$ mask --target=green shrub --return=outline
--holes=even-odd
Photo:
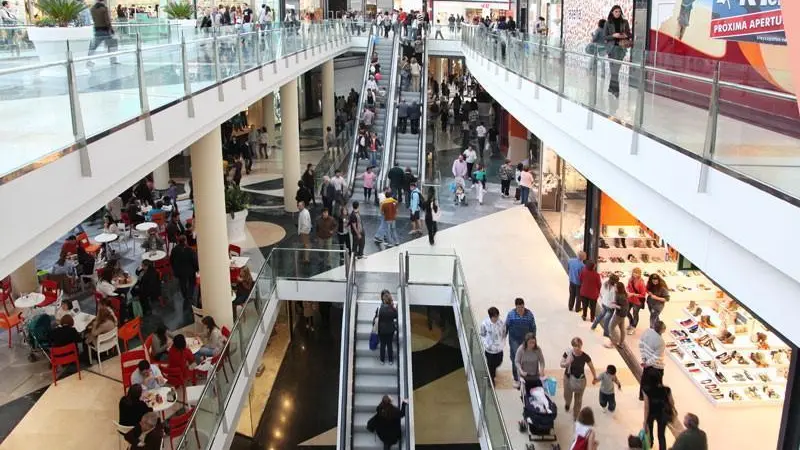
[[[193,19],[193,7],[191,3],[185,2],[171,2],[166,6],[164,7],[163,11],[167,14],[170,19]]]
[[[225,195],[226,213],[231,214],[232,218],[235,213],[247,209],[250,199],[249,194],[241,190],[239,186],[232,185],[226,190]]]
[[[67,27],[71,23],[77,20],[81,12],[88,8],[84,3],[73,0],[41,0],[35,5],[42,13],[44,17],[37,23],[41,26],[52,26]]]

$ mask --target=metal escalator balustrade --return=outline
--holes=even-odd
[[[366,83],[369,76],[371,61],[371,56],[375,48],[375,41],[373,38],[373,27],[369,27],[367,38],[368,44],[366,49],[362,83],[356,107],[354,123],[353,124],[352,141],[350,145],[350,150],[348,159],[347,172],[345,179],[348,188],[352,190],[353,184],[356,174],[358,158],[358,144],[360,123],[366,101]]]
[[[398,358],[400,370],[399,386],[400,390],[400,398],[408,400],[406,411],[402,424],[401,448],[410,449],[415,448],[414,410],[415,406],[413,398],[414,389],[413,384],[412,350],[411,341],[411,320],[410,301],[406,291],[406,285],[407,269],[403,254],[398,254],[399,264],[400,285],[398,291],[398,348]]]
[[[355,254],[350,254],[349,267],[343,313],[340,365],[339,402],[339,413],[337,425],[337,449],[349,449],[348,443],[351,442],[352,436],[350,425],[350,418],[352,414],[352,407],[353,389],[352,385],[353,377],[354,348],[352,344],[354,336],[354,311],[356,304],[357,289],[355,283]]]

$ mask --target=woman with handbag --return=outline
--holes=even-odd
[[[393,365],[393,338],[396,327],[395,322],[399,314],[394,306],[391,294],[386,290],[381,292],[382,304],[376,312],[377,331],[379,340],[380,352],[380,361],[382,365],[385,364],[386,353],[388,349],[388,359],[389,365]]]
[[[655,273],[649,275],[649,277],[646,288],[648,293],[647,300],[647,305],[650,312],[650,324],[651,328],[655,328],[656,323],[658,323],[660,319],[660,315],[665,307],[665,304],[670,298],[668,287],[662,277]]]
[[[672,397],[670,388],[660,383],[644,392],[644,420],[643,427],[649,435],[650,442],[654,444],[654,434],[658,436],[659,450],[667,450],[667,446],[665,432],[667,426],[676,416],[674,401]],[[655,434],[653,427],[654,423],[657,427]]]
[[[623,16],[622,9],[618,4],[611,8],[604,29],[605,40],[607,44],[606,49],[609,58],[620,61],[624,59],[627,53],[627,49],[632,47],[632,35],[629,23]],[[612,62],[610,64],[610,79],[608,92],[618,98],[620,93],[619,82],[619,75],[621,64]]]
[[[571,348],[563,353],[560,365],[565,368],[564,377],[564,390],[565,410],[569,411],[574,398],[573,418],[577,420],[579,412],[582,406],[582,399],[586,386],[585,365],[589,367],[593,378],[591,383],[595,384],[598,382],[597,375],[590,356],[582,350],[583,341],[578,337],[571,339]]]

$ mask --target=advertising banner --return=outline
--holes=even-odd
[[[786,39],[782,17],[780,0],[714,0],[710,34],[711,38],[717,39],[750,42],[765,44],[786,45]]]

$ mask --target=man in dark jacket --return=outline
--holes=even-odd
[[[196,273],[199,269],[196,252],[187,245],[187,237],[182,234],[177,236],[177,246],[171,251],[170,260],[174,276],[178,279],[181,293],[184,298],[184,308],[188,310],[193,301]]]
[[[313,193],[308,189],[302,181],[298,181],[298,189],[295,198],[296,202],[302,202],[306,205],[309,205],[312,201],[313,197]]]
[[[315,179],[313,165],[309,163],[305,171],[301,176],[301,180],[307,189],[312,193],[310,200],[316,207],[315,198],[313,194],[315,191]],[[310,203],[305,202],[306,206]]]
[[[125,440],[131,445],[129,448],[139,450],[158,450],[161,448],[164,435],[164,427],[157,413],[151,412],[147,412],[142,418],[139,423],[124,435]]]
[[[421,115],[420,106],[416,102],[412,102],[408,110],[408,117],[410,121],[411,125],[411,134],[419,134],[419,128]]]
[[[397,107],[398,115],[398,123],[397,128],[399,133],[406,133],[407,122],[409,114],[409,109],[404,99],[401,98],[400,102],[399,102]]]
[[[101,43],[105,43],[109,52],[113,52],[117,50],[117,44],[116,40],[113,36],[114,32],[112,26],[110,14],[104,0],[97,0],[90,10],[94,26],[94,38],[90,45],[88,55],[92,56]],[[118,64],[116,57],[110,59],[111,64]],[[94,61],[88,61],[86,66],[90,67],[94,66]]]
[[[161,294],[161,282],[158,273],[154,267],[152,262],[148,260],[143,260],[140,268],[136,271],[139,278],[134,289],[135,293],[138,297],[144,314],[148,315],[152,312],[151,303],[157,301]]]
[[[390,187],[392,192],[392,196],[399,202],[402,202],[402,188],[405,175],[403,169],[399,165],[399,163],[395,162],[394,167],[390,169],[387,175],[390,182]]]

